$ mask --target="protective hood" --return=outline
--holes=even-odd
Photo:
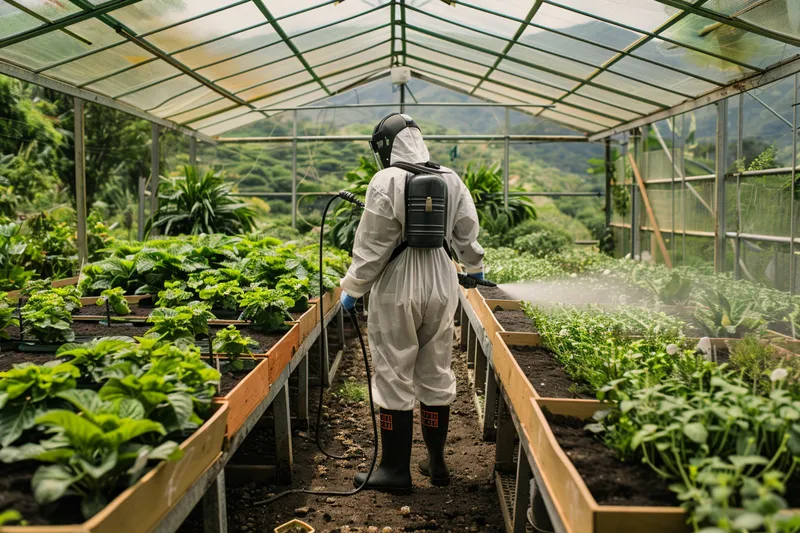
[[[417,163],[427,163],[430,159],[429,152],[425,144],[420,130],[416,128],[407,128],[398,133],[393,142],[390,164],[398,162]]]

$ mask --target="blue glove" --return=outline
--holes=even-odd
[[[354,298],[343,291],[340,299],[342,306],[346,311],[351,311],[354,309],[357,298]]]
[[[468,276],[478,280],[481,281],[485,280],[484,279],[484,274],[481,270],[481,272],[472,273],[468,273]]]

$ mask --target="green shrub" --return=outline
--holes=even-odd
[[[569,233],[557,226],[544,222],[533,220],[523,224],[530,232],[513,240],[513,247],[521,252],[526,252],[535,257],[544,257],[561,252],[573,244],[573,238]]]

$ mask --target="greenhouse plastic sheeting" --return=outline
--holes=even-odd
[[[62,0],[0,0],[0,61],[110,98],[213,136],[274,114],[269,108],[307,105],[387,74],[393,65],[408,65],[415,76],[488,101],[549,106],[523,110],[585,133],[596,133],[651,114],[763,72],[800,54],[800,0],[461,0]]]

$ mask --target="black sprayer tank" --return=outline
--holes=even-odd
[[[405,191],[406,203],[405,239],[409,247],[416,248],[438,248],[442,246],[445,239],[447,215],[447,183],[440,174],[421,174],[419,175],[412,175],[407,179]]]

